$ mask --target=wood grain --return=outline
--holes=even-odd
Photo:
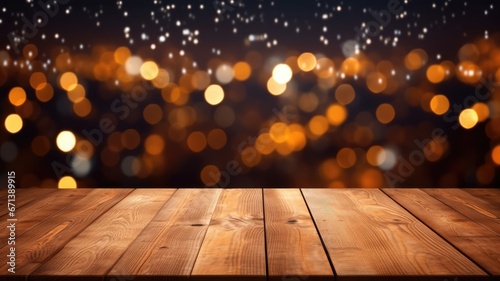
[[[500,205],[500,188],[464,188],[466,189],[462,189],[462,190],[467,192],[472,195],[490,203],[491,204],[496,204],[497,206]]]
[[[62,190],[52,193],[47,193],[51,196],[43,196],[24,205],[23,207],[16,211],[16,215],[20,222],[16,225],[16,237],[18,238],[28,231],[42,220],[50,217],[56,213],[63,211],[65,207],[70,205],[74,202],[84,197],[93,190],[91,189],[65,189],[67,190]],[[0,241],[5,241],[8,236],[8,232],[0,232]],[[9,218],[8,215],[0,216],[0,221],[4,221]]]
[[[9,275],[9,280],[14,280],[15,277],[25,278],[54,254],[61,249],[72,239],[96,219],[131,192],[133,189],[94,189],[87,196],[65,208],[64,212],[60,212],[40,222],[35,228],[21,236],[16,241],[16,271],[15,275]],[[1,273],[7,272],[8,267],[6,263],[2,263],[0,270]],[[2,251],[6,251],[7,246],[3,246]]]
[[[237,275],[239,280],[266,280],[266,261],[263,212],[262,189],[225,189],[217,206],[194,266],[190,280],[233,280]]]
[[[178,189],[143,231],[128,248],[127,250],[108,274],[105,280],[128,280],[133,277],[134,281],[159,279],[178,280],[187,280],[192,269],[219,197],[221,193],[221,189]]]
[[[16,211],[21,209],[22,207],[31,202],[54,194],[58,191],[57,189],[37,188],[16,188],[16,196],[15,201]],[[8,212],[7,207],[7,203],[6,199],[3,199],[0,204],[0,216],[5,216]],[[5,198],[7,198],[7,189],[2,189],[2,193],[5,193]]]
[[[454,276],[477,276],[479,280],[489,276],[449,244],[428,228],[379,190],[347,189],[302,189],[303,193],[334,265],[338,280],[359,280],[370,279],[374,276],[381,278],[411,278],[417,280],[425,280],[432,278],[453,280]]]
[[[30,276],[30,280],[50,280],[54,278],[68,280],[72,280],[76,278],[88,280],[101,280],[150,221],[175,191],[175,189],[136,189],[85,229],[49,260],[41,266]]]
[[[265,226],[266,232],[267,258],[269,280],[281,281],[289,277],[295,277],[299,280],[306,278],[311,281],[318,280],[332,280],[333,276],[333,272],[319,236],[317,232],[301,193],[299,189],[264,189]]]
[[[459,189],[449,188],[439,188],[434,189],[421,189],[425,192],[459,212],[478,223],[500,235],[500,205],[490,203],[472,195],[465,191]]]
[[[479,224],[473,221],[419,189],[383,189],[384,192],[432,229],[477,263],[491,275],[500,276],[500,236]]]

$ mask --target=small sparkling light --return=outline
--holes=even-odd
[[[274,67],[272,74],[273,80],[280,84],[285,84],[289,82],[291,80],[293,73],[290,67],[286,64],[279,64]]]
[[[23,125],[23,122],[21,117],[17,114],[11,114],[7,116],[4,123],[6,129],[9,133],[14,134],[18,132],[22,129]]]
[[[466,129],[470,129],[474,127],[478,122],[479,119],[477,113],[472,109],[466,109],[462,111],[459,116],[459,122],[462,127]]]
[[[74,178],[70,176],[65,176],[61,178],[58,183],[58,188],[61,189],[73,189],[77,188],[77,184]]]
[[[211,105],[216,105],[222,102],[224,98],[224,92],[221,86],[214,84],[210,85],[209,85],[205,91],[204,96],[206,101]]]
[[[70,131],[63,131],[58,134],[56,141],[57,146],[60,150],[64,152],[68,152],[72,150],[75,147],[76,143],[76,139],[74,134]]]

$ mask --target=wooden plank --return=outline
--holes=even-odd
[[[64,211],[44,220],[34,228],[17,239],[16,240],[16,273],[8,275],[10,280],[23,280],[38,267],[52,256],[90,224],[97,218],[130,193],[133,189],[95,189],[86,196],[67,207]],[[5,262],[0,267],[0,275],[6,273],[8,266]],[[6,245],[1,250],[2,255],[7,252],[8,246]]]
[[[134,281],[159,279],[178,280],[187,280],[192,269],[222,189],[211,189],[178,189],[143,231],[128,248],[108,274],[105,280],[128,280],[134,277]]]
[[[294,277],[300,280],[332,280],[334,275],[321,241],[303,198],[299,189],[264,189],[264,201],[268,272],[270,281],[282,281],[284,277]]]
[[[467,258],[378,189],[303,189],[302,191],[334,266],[338,280],[369,280],[375,276],[381,280],[392,278],[419,280],[443,280],[447,278],[451,280],[456,276],[478,277],[479,280],[488,278],[488,275]]]
[[[465,191],[459,189],[445,188],[435,188],[431,189],[421,189],[438,200],[446,204],[467,217],[500,235],[500,205],[492,204],[476,197]]]
[[[43,220],[50,217],[56,213],[63,211],[65,207],[82,198],[92,191],[91,189],[61,189],[51,193],[47,196],[43,196],[37,200],[31,201],[15,212],[19,222],[16,226],[16,237],[18,238],[28,231]],[[0,232],[0,241],[6,240],[8,236],[8,232]],[[0,217],[0,221],[4,221],[10,217],[6,215]]]
[[[54,256],[42,265],[30,276],[30,280],[69,280],[79,279],[86,280],[102,280],[103,276],[107,273],[134,240],[173,194],[176,189],[136,189],[112,208],[100,217],[67,244]]]
[[[500,188],[468,188],[464,189],[461,189],[469,193],[474,196],[479,198],[490,203],[491,204],[500,205]]]
[[[263,212],[262,189],[225,189],[217,206],[194,266],[190,280],[235,280],[266,280],[266,261]]]
[[[384,192],[432,229],[478,264],[490,274],[500,277],[500,245],[500,236],[488,229],[468,218],[419,189],[406,189],[383,189]]]
[[[58,191],[58,189],[38,188],[16,188],[16,195],[15,206],[17,211],[27,204],[31,202],[51,195]],[[6,199],[1,201],[0,208],[0,216],[5,216],[8,212],[7,207],[7,203]],[[7,189],[3,192],[7,193]]]

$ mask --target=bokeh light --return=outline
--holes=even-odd
[[[459,116],[459,121],[461,126],[466,129],[470,129],[474,127],[478,122],[479,119],[477,113],[472,109],[466,109],[462,111]]]
[[[11,114],[7,116],[4,123],[6,129],[9,133],[14,134],[18,132],[22,129],[23,125],[23,121],[21,117],[17,114]]]
[[[60,150],[64,152],[68,152],[72,150],[75,147],[76,143],[76,138],[74,134],[70,131],[65,130],[67,131],[62,131],[57,135],[56,142],[57,146]]]
[[[77,188],[77,184],[74,178],[70,176],[65,176],[61,178],[58,183],[58,188],[61,189],[73,189]]]
[[[404,63],[407,69],[412,70],[416,70],[424,66],[426,63],[428,59],[427,53],[424,50],[420,49],[414,49],[407,54],[404,60]]]
[[[211,105],[216,105],[222,102],[224,98],[224,92],[221,86],[215,84],[211,84],[213,85],[208,86],[204,93],[205,100]]]
[[[136,56],[132,56],[128,58],[127,59],[125,63],[125,69],[128,74],[133,76],[136,75],[140,74],[143,61],[140,57]]]
[[[491,153],[491,157],[493,161],[496,165],[500,166],[500,145],[496,145],[492,150]]]
[[[351,103],[354,100],[355,96],[355,91],[353,87],[351,85],[347,84],[340,84],[335,91],[335,97],[338,103],[342,105],[346,105]]]
[[[54,90],[51,84],[47,83],[42,84],[44,85],[39,86],[36,90],[35,94],[38,100],[42,102],[47,102],[51,100],[53,98],[54,94]]]
[[[226,64],[221,64],[216,70],[216,71],[215,75],[218,81],[222,84],[226,84],[232,81],[234,77],[233,70],[233,69],[230,65]]]
[[[349,76],[353,76],[357,75],[361,68],[361,66],[359,62],[356,58],[352,57],[349,57],[344,60],[341,66],[341,72]]]
[[[291,68],[286,64],[277,64],[273,69],[272,73],[272,77],[274,81],[279,84],[284,84],[288,83],[291,79],[293,74]]]
[[[250,76],[252,72],[251,66],[247,63],[247,62],[241,61],[234,64],[233,69],[233,75],[236,80],[243,81],[247,80]]]
[[[267,84],[267,89],[272,95],[276,96],[280,95],[284,93],[286,89],[286,82],[285,84],[281,84],[276,81],[273,77],[272,77],[268,79]]]
[[[187,144],[190,150],[196,153],[200,152],[206,148],[207,144],[207,140],[206,135],[199,131],[195,131],[190,134],[187,139]]]
[[[387,124],[391,122],[395,117],[395,111],[392,105],[385,103],[383,103],[378,106],[376,110],[376,116],[378,121],[383,124]]]
[[[200,177],[202,182],[207,186],[213,186],[217,184],[220,180],[221,176],[221,172],[220,171],[216,166],[212,165],[207,165],[201,170]]]
[[[482,122],[486,120],[490,117],[490,111],[488,105],[484,103],[480,102],[479,102],[475,104],[474,104],[472,108],[476,113],[478,116],[478,122]]]
[[[338,151],[336,158],[339,166],[340,168],[346,169],[350,168],[354,166],[357,160],[356,154],[353,149],[349,148],[343,148]]]
[[[306,53],[302,53],[297,59],[297,64],[300,69],[305,72],[307,72],[312,71],[316,66],[316,62],[317,64],[316,58],[313,53],[308,52],[304,52]]]
[[[440,83],[445,77],[445,69],[440,65],[435,64],[428,67],[426,74],[428,80],[433,83]]]
[[[140,68],[140,73],[143,78],[147,80],[151,80],[155,79],[158,75],[159,73],[159,69],[157,64],[153,61],[147,61],[143,63],[142,64]]]
[[[61,88],[67,91],[71,91],[72,90],[76,87],[78,83],[78,79],[75,73],[71,72],[64,72],[60,77],[59,81]]]
[[[163,112],[160,106],[156,104],[149,104],[144,108],[143,112],[143,116],[146,122],[152,125],[159,123],[162,119],[163,115]]]
[[[327,110],[326,115],[330,124],[334,126],[338,126],[343,123],[346,119],[348,114],[346,108],[343,106],[339,104],[333,104],[329,106]]]
[[[385,75],[379,72],[372,72],[367,76],[366,80],[366,84],[369,90],[376,94],[380,93],[386,89],[387,85],[387,81]]]
[[[208,133],[207,138],[207,142],[209,146],[213,149],[217,150],[221,149],[226,145],[227,141],[227,136],[225,132],[221,129],[213,129]]]
[[[145,146],[145,151],[150,154],[153,155],[158,155],[162,153],[164,149],[164,145],[165,145],[163,138],[159,135],[155,134],[152,134],[146,138],[144,146]]]
[[[19,87],[15,87],[10,90],[8,98],[12,105],[17,106],[21,106],[26,100],[26,93],[23,88]]]
[[[438,115],[442,115],[448,111],[450,105],[449,101],[447,97],[443,95],[436,95],[434,96],[433,96],[430,102],[430,107],[433,113],[437,114]]]
[[[329,126],[328,123],[329,122],[327,118],[321,115],[316,115],[310,120],[308,125],[309,129],[313,134],[317,136],[321,136],[327,132]]]
[[[31,87],[36,90],[44,86],[45,83],[47,83],[47,79],[44,73],[40,72],[34,72],[30,77],[29,82]]]
[[[360,6],[338,4],[332,13],[325,12],[323,5],[288,5],[283,2],[264,2],[245,6],[245,11],[219,11],[195,4],[142,5],[138,10],[128,6],[120,13],[108,13],[112,21],[102,21],[98,6],[91,3],[74,3],[65,26],[51,25],[16,51],[11,41],[0,52],[0,85],[5,92],[1,113],[5,129],[0,145],[0,159],[14,169],[20,169],[20,186],[57,187],[60,175],[51,173],[49,163],[60,162],[67,169],[63,186],[77,187],[142,185],[147,186],[212,186],[228,182],[229,186],[262,186],[385,187],[392,184],[385,178],[390,173],[400,172],[405,160],[416,162],[414,171],[395,186],[469,187],[498,185],[500,160],[500,100],[497,94],[500,80],[500,37],[494,27],[497,10],[487,3],[468,4],[467,14],[458,30],[453,23],[453,15],[462,14],[463,5],[449,5],[445,8],[422,14],[417,3],[409,2],[396,21],[378,31],[377,36],[354,36],[350,30],[331,26],[366,26],[366,11],[381,8],[367,2]],[[2,26],[13,30],[30,4],[25,2],[6,4]],[[79,29],[100,35],[79,40],[67,31]],[[90,14],[95,25],[71,20]],[[207,24],[196,13],[200,8],[214,22]],[[484,29],[468,22],[481,17]],[[266,27],[249,30],[247,24],[260,24]],[[141,26],[129,23],[133,20],[152,23]],[[474,147],[474,151],[461,153],[466,147]],[[239,171],[233,179],[232,167]]]

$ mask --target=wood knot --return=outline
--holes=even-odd
[[[197,227],[202,226],[205,224],[198,223],[194,223],[196,224],[191,224],[191,226],[199,226]]]
[[[296,223],[299,221],[295,219],[290,219],[286,222],[288,223],[292,223],[290,224]]]

